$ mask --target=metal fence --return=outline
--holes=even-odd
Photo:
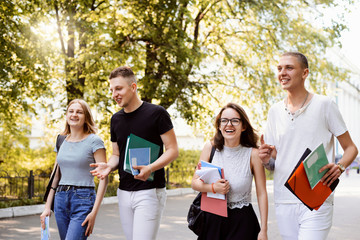
[[[6,201],[24,199],[31,199],[35,197],[42,197],[45,191],[46,186],[50,175],[50,171],[37,170],[33,170],[27,171],[23,170],[17,171],[18,170],[8,171],[0,170],[0,201]]]
[[[15,170],[9,171],[0,170],[0,201],[7,201],[24,199],[43,198],[50,175],[51,169],[46,171],[42,170],[18,171]],[[191,180],[194,172],[194,168],[172,169],[168,167],[165,170],[166,184],[167,188],[188,187],[191,185]],[[119,183],[117,171],[114,172],[109,175],[109,182],[107,190],[107,196],[116,195],[116,190]]]

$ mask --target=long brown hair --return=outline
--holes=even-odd
[[[90,107],[89,106],[84,100],[80,99],[74,99],[69,103],[67,107],[66,112],[67,113],[70,106],[75,103],[79,103],[81,106],[84,112],[85,116],[84,127],[83,129],[84,133],[89,133],[89,134],[98,132],[97,131],[97,128],[94,121],[91,111]],[[66,120],[65,127],[65,128],[62,134],[63,135],[67,135],[71,133],[69,124],[68,124]]]
[[[244,130],[241,134],[240,139],[240,144],[243,146],[248,147],[252,147],[257,148],[257,142],[259,137],[258,136],[252,126],[246,113],[242,107],[237,104],[233,103],[229,103],[221,109],[215,120],[215,124],[214,125],[216,129],[216,131],[215,135],[212,140],[214,147],[220,151],[223,149],[224,145],[224,138],[219,128],[220,128],[220,119],[223,111],[226,109],[230,108],[235,110],[240,116]]]

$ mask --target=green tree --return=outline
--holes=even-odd
[[[240,1],[218,0],[195,1],[191,0],[105,1],[85,0],[81,1],[61,0],[42,5],[48,16],[56,19],[61,47],[61,55],[63,59],[66,84],[67,102],[75,98],[85,98],[89,101],[111,111],[106,82],[109,71],[117,66],[126,64],[131,65],[138,74],[139,82],[139,92],[143,100],[160,104],[166,108],[173,106],[190,122],[200,118],[203,112],[209,113],[209,107],[198,97],[209,94],[218,102],[222,102],[216,89],[236,96],[240,92],[244,97],[241,104],[248,105],[254,103],[248,100],[256,97],[256,103],[262,103],[261,112],[268,109],[269,96],[277,96],[278,91],[274,76],[273,67],[280,52],[287,50],[299,50],[310,56],[315,75],[310,79],[311,85],[316,91],[324,90],[324,84],[317,85],[320,78],[325,82],[331,79],[344,77],[343,73],[324,58],[325,50],[337,43],[340,32],[345,28],[339,21],[327,26],[317,27],[303,15],[309,12],[320,18],[316,8],[335,6],[334,0],[310,1],[299,0],[290,2],[280,0]]]
[[[139,73],[140,93],[143,100],[156,102],[167,108],[174,105],[181,115],[190,122],[208,115],[213,109],[214,104],[221,105],[230,98],[239,102],[243,105],[261,104],[259,112],[255,113],[259,116],[266,112],[271,102],[278,99],[279,91],[277,84],[274,80],[274,69],[277,57],[281,52],[288,50],[299,50],[309,56],[315,74],[310,77],[311,87],[316,91],[324,91],[324,84],[329,80],[345,78],[344,72],[331,64],[324,56],[326,49],[336,44],[340,33],[345,28],[341,23],[337,22],[325,27],[316,26],[303,15],[307,12],[320,17],[315,7],[332,7],[335,1],[283,1],[279,0],[241,1],[230,1],[212,0],[202,1],[180,0],[157,0],[155,1],[119,1],[114,4],[112,17],[108,20],[112,42],[111,53],[120,52],[122,56],[129,56],[124,59]]]
[[[114,112],[114,104],[109,95],[107,78],[111,70],[120,65],[130,65],[138,75],[139,83],[139,92],[143,100],[160,104],[166,108],[173,106],[187,121],[203,128],[207,128],[216,109],[229,101],[235,101],[248,108],[251,116],[259,124],[265,117],[269,105],[281,97],[280,90],[275,79],[274,68],[278,56],[282,51],[295,50],[303,52],[309,57],[311,69],[310,86],[313,90],[319,92],[324,91],[326,82],[345,78],[346,73],[329,62],[325,56],[326,49],[338,43],[340,32],[345,28],[340,19],[326,25],[318,25],[322,18],[317,9],[334,6],[339,1],[331,0],[292,1],[274,0],[244,0],[240,1],[226,0],[156,0],[127,1],[101,0],[11,1],[7,0],[0,6],[2,56],[0,60],[1,66],[1,127],[2,131],[9,131],[23,115],[34,109],[34,104],[39,102],[46,107],[49,114],[55,108],[61,107],[74,98],[83,98],[98,110],[100,126],[103,132],[107,132],[110,115]],[[56,34],[40,32],[41,24],[55,24]],[[343,1],[346,5],[351,1]]]
[[[28,147],[28,140],[26,135],[30,133],[28,114],[34,113],[34,104],[35,100],[44,94],[49,94],[49,69],[48,58],[52,56],[41,36],[34,34],[33,29],[36,25],[37,21],[40,17],[36,12],[36,8],[28,2],[6,0],[1,2],[0,11],[0,43],[1,47],[0,52],[0,114],[0,162],[7,159],[19,150],[14,148],[24,147]]]

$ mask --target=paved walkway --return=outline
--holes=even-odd
[[[328,240],[353,240],[360,239],[360,174],[356,174],[352,169],[348,177],[344,174],[341,179],[335,195],[335,202],[333,222],[333,226],[329,235]],[[196,236],[187,228],[186,215],[190,204],[195,196],[195,194],[186,194],[182,195],[168,196],[167,202],[159,231],[158,240],[166,240],[170,239],[175,240],[189,240],[196,239]],[[40,238],[40,228],[39,215],[32,215],[28,216],[0,219],[0,239],[27,239],[31,240]],[[121,229],[117,204],[106,204],[101,207],[96,223],[94,234],[88,239],[125,239]],[[269,197],[269,211],[268,234],[269,239],[280,239],[276,223],[274,210],[272,181],[268,181],[267,186]],[[54,217],[51,217],[50,223],[52,239],[58,240],[59,238]],[[256,199],[254,195],[253,200],[253,205],[258,215]]]

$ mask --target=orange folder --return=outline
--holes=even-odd
[[[201,202],[200,206],[202,211],[204,211],[215,214],[221,216],[226,217],[228,216],[227,209],[227,197],[225,194],[225,200],[212,198],[208,197],[206,192],[203,192],[201,198]],[[224,172],[221,168],[222,178],[224,178]]]
[[[320,181],[312,190],[309,182],[304,168],[303,161],[311,152],[311,150],[307,148],[292,172],[289,177],[285,184],[285,188],[286,187],[302,202],[312,211],[313,209],[318,210],[327,198],[334,190],[339,183],[339,179],[335,180],[329,188]]]

